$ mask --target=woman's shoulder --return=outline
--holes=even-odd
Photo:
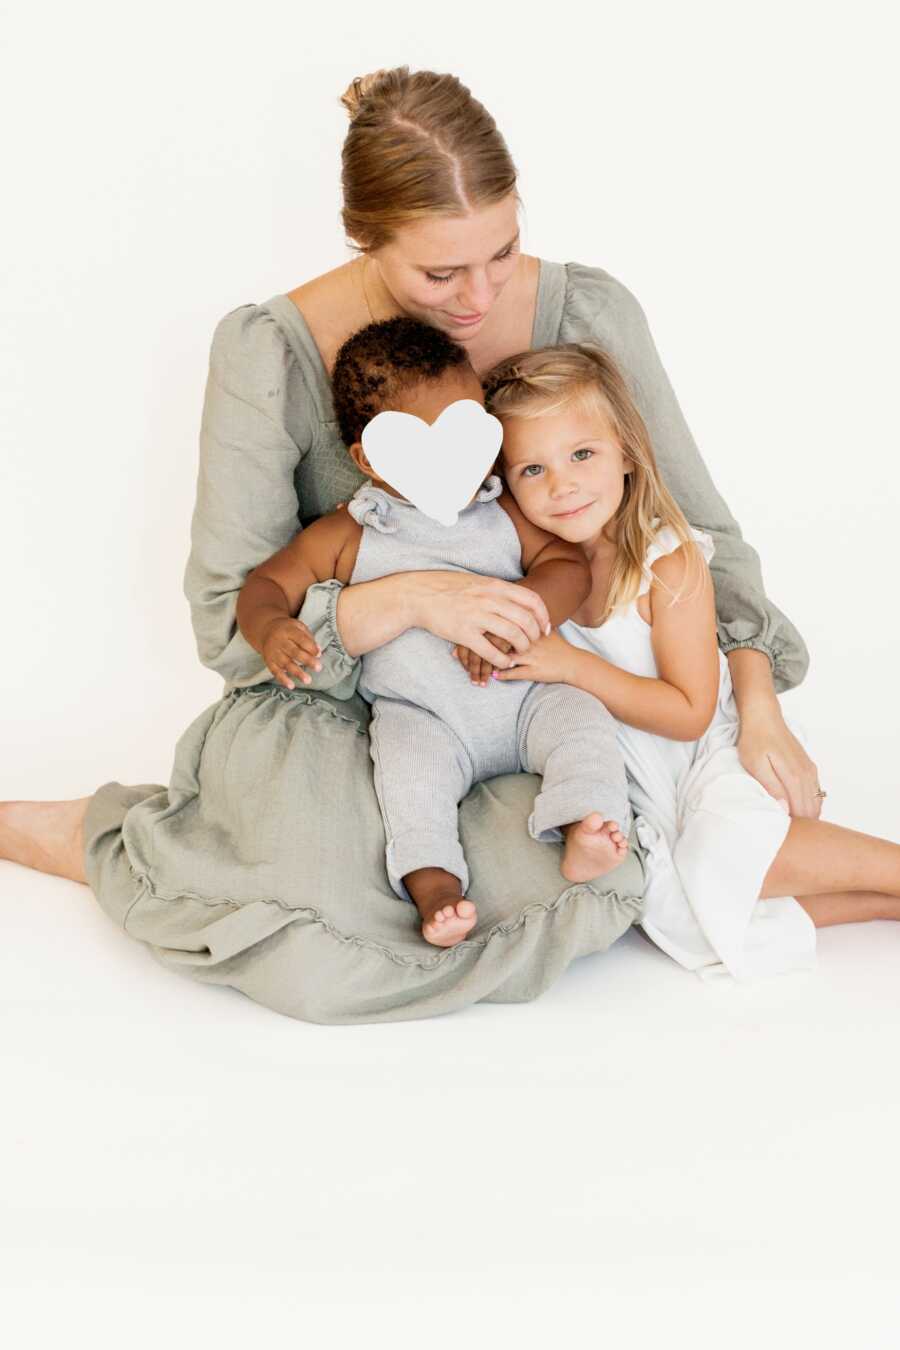
[[[243,399],[276,409],[283,401],[292,402],[295,396],[311,399],[321,419],[333,416],[328,407],[330,397],[328,381],[314,335],[302,312],[286,292],[261,303],[248,303],[229,311],[216,325],[211,344],[209,369],[212,382]]]
[[[281,296],[263,303],[246,303],[228,312],[218,322],[214,330],[210,352],[210,372],[226,386],[231,384],[236,373],[242,382],[248,371],[258,371],[262,374],[269,370],[283,369],[286,359],[296,359],[296,354],[283,314],[279,313],[279,302],[286,299]]]
[[[564,263],[565,285],[559,341],[586,341],[596,339],[603,341],[612,334],[623,336],[633,329],[646,327],[646,320],[642,307],[633,292],[622,282],[604,269],[575,262]]]
[[[353,259],[296,287],[284,297],[299,313],[304,327],[315,346],[317,363],[327,372],[332,371],[338,350],[349,335],[370,322],[357,260]]]

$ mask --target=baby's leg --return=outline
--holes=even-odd
[[[563,877],[573,882],[594,880],[621,864],[627,853],[627,841],[623,833],[630,820],[623,755],[617,743],[615,721],[599,700],[571,686],[559,684],[535,685],[524,700],[519,717],[519,756],[526,771],[543,774],[543,789],[536,799],[528,830],[536,840],[554,841],[565,835],[565,848],[561,866]]]
[[[386,867],[392,888],[400,897],[414,901],[420,913],[425,939],[439,946],[455,945],[474,927],[477,916],[475,904],[462,898],[468,885],[468,871],[458,836],[458,803],[472,786],[472,768],[455,734],[434,715],[413,705],[380,698],[374,702],[369,742],[375,769],[374,780],[387,838]]]
[[[900,845],[822,821],[799,818],[791,821],[789,831],[764,880],[760,899],[794,896],[818,927],[881,918],[900,919]]]

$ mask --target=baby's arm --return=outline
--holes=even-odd
[[[316,521],[299,532],[289,544],[248,574],[237,600],[237,623],[245,639],[263,658],[276,680],[289,689],[295,688],[292,675],[308,685],[310,678],[302,668],[305,664],[319,669],[316,659],[320,653],[309,629],[295,617],[301,607],[308,588],[315,583],[332,579],[349,582],[358,551],[362,527],[345,511],[337,511]]]
[[[659,678],[637,676],[618,668],[597,655],[574,647],[565,656],[566,667],[565,682],[578,686],[600,699],[611,713],[622,722],[671,740],[694,741],[706,731],[715,710],[719,683],[719,663],[714,595],[708,568],[700,557],[692,564],[681,547],[657,560],[652,569],[655,580],[649,591],[652,645]],[[682,598],[673,599],[683,587]]]
[[[508,514],[518,534],[521,547],[521,565],[525,575],[517,584],[537,593],[545,603],[550,619],[551,628],[556,628],[573,614],[590,593],[592,585],[590,566],[580,546],[563,540],[541,529],[527,519],[510,493],[505,489],[497,502]],[[494,667],[468,648],[456,647],[453,652],[475,682],[485,684]],[[511,645],[492,633],[486,633],[487,640],[507,654],[512,650]]]
[[[505,489],[497,503],[505,509],[517,531],[522,549],[521,564],[525,575],[518,584],[537,592],[545,602],[550,618],[551,627],[555,628],[570,618],[591,592],[592,580],[590,565],[580,545],[568,542],[539,528],[524,515],[512,495]]]

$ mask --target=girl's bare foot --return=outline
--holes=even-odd
[[[0,857],[33,869],[83,883],[87,883],[83,855],[83,823],[90,797],[61,802],[0,802]]]
[[[450,947],[462,941],[475,925],[477,918],[475,903],[452,895],[449,900],[435,897],[435,908],[424,911],[420,908],[423,920],[422,933],[427,941],[439,947]]]
[[[561,866],[562,875],[569,881],[582,882],[594,880],[604,875],[622,862],[627,854],[628,843],[615,821],[606,821],[597,813],[590,813],[583,821],[574,823],[566,828],[566,844]]]

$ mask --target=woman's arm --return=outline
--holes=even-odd
[[[816,819],[820,816],[822,803],[816,766],[786,724],[774,688],[770,663],[765,654],[748,647],[733,649],[727,657],[741,724],[738,751],[743,767],[763,785],[772,796],[787,803],[791,816]]]
[[[775,694],[800,684],[809,666],[808,650],[796,628],[765,594],[758,555],[743,538],[739,526],[716,488],[693,439],[658,354],[640,303],[621,283],[602,270],[571,263],[567,265],[567,303],[560,335],[560,341],[595,341],[609,351],[620,364],[649,430],[663,477],[691,524],[711,534],[716,548],[710,569],[715,587],[719,646],[728,655],[742,727],[739,749],[744,767],[772,792],[774,785],[769,764],[778,763],[793,780],[774,794],[788,800],[793,815],[818,815],[817,770],[784,724]],[[769,673],[758,659],[731,655],[743,651],[765,654]]]
[[[780,691],[799,685],[808,667],[808,653],[798,631],[765,594],[758,555],[743,538],[738,524],[716,488],[696,445],[657,352],[644,312],[634,295],[617,280],[601,270],[568,263],[567,270],[572,294],[566,308],[573,313],[567,324],[606,349],[619,362],[649,432],[662,475],[691,524],[711,534],[716,550],[710,567],[715,587],[719,643],[724,652],[746,647],[766,653],[772,663],[775,688]]]
[[[524,652],[546,631],[550,619],[542,597],[524,586],[474,573],[431,570],[400,573],[342,588],[336,603],[336,626],[346,654],[351,657],[370,651],[412,627],[421,627],[453,643],[469,646],[494,664],[506,668],[510,660],[485,638],[485,633],[494,633],[508,641],[517,652]]]
[[[309,394],[285,336],[267,309],[249,304],[230,313],[219,323],[213,338],[201,429],[197,494],[191,529],[192,546],[184,581],[200,659],[232,685],[248,684],[266,675],[259,656],[241,634],[236,623],[237,596],[249,570],[287,544],[297,531],[299,509],[294,477],[299,461],[312,445]]]

